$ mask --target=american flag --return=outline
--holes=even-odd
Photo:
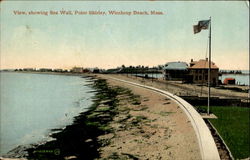
[[[203,21],[199,21],[198,24],[193,26],[193,28],[194,34],[198,33],[203,29],[208,29],[210,22],[210,20],[201,20]]]

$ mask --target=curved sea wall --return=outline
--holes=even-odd
[[[207,160],[215,160],[220,159],[218,151],[216,145],[212,136],[207,126],[200,115],[199,114],[193,107],[193,106],[181,98],[173,94],[166,91],[162,90],[152,87],[124,80],[118,79],[119,78],[108,77],[115,80],[124,82],[130,84],[134,86],[141,87],[152,90],[165,96],[173,100],[178,104],[180,105],[180,106],[186,114],[191,122],[196,134],[199,144],[202,159]]]

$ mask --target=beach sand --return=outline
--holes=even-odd
[[[109,144],[103,147],[99,148],[101,159],[106,158],[114,158],[112,159],[120,158],[157,159],[201,159],[197,138],[190,122],[185,114],[177,104],[171,100],[155,92],[142,88],[137,87],[118,81],[110,79],[109,76],[103,75],[99,75],[97,76],[108,80],[109,85],[122,87],[130,89],[134,95],[138,95],[140,103],[134,104],[129,103],[126,96],[119,97],[120,101],[118,106],[119,114],[116,115],[110,125],[115,131],[106,135],[99,136],[98,138],[103,141],[109,141]]]

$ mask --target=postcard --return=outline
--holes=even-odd
[[[221,159],[225,158],[245,159],[250,157],[249,148],[249,32],[249,1],[45,1],[21,1],[1,0],[0,77],[1,81],[0,94],[1,127],[0,134],[0,159],[12,158],[25,159]]]

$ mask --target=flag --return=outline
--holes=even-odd
[[[203,29],[208,29],[209,23],[210,25],[210,20],[201,20],[203,21],[199,21],[198,24],[193,26],[193,28],[194,34],[198,33]]]

